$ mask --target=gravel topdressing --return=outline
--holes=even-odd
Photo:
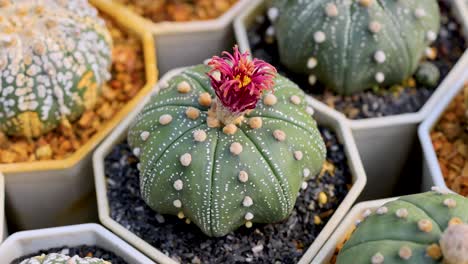
[[[128,264],[122,258],[113,253],[101,248],[96,246],[80,245],[81,246],[70,247],[66,246],[41,250],[35,253],[26,255],[12,261],[11,264],[18,264],[22,261],[26,259],[44,254],[54,253],[58,253],[70,256],[74,256],[77,255],[83,258],[86,257],[91,257],[100,258],[110,262],[113,264]]]
[[[309,94],[333,108],[344,114],[351,119],[360,119],[384,116],[396,115],[406,113],[410,113],[419,111],[434,92],[433,88],[423,86],[415,82],[413,78],[394,86],[386,88],[380,88],[376,90],[371,89],[348,96],[341,96],[325,88],[322,84],[318,83],[312,86],[308,83],[308,76],[295,74],[286,69],[280,62],[275,37],[267,34],[268,30],[271,24],[265,13],[257,17],[256,22],[252,27],[248,29],[248,37],[253,57],[262,59],[270,63],[277,68],[280,73],[288,77],[295,82]],[[449,10],[453,4],[453,0],[438,0],[441,13],[441,27],[437,40],[432,44],[431,49],[438,55],[433,59],[428,59],[440,70],[440,78],[439,83],[444,79],[466,49],[468,45],[463,37],[463,28],[453,16]]]
[[[346,195],[351,185],[351,175],[343,147],[339,142],[335,134],[327,128],[319,127],[327,147],[327,160],[321,174],[308,182],[307,190],[301,190],[294,209],[290,217],[282,222],[274,224],[256,224],[250,229],[243,227],[223,237],[217,238],[206,237],[194,224],[188,224],[174,216],[158,214],[148,207],[140,197],[138,161],[126,142],[115,146],[105,161],[105,172],[107,177],[107,192],[111,213],[111,217],[127,229],[175,260],[184,263],[238,263],[242,262],[263,263],[296,263],[302,256],[320,232],[325,224]]]

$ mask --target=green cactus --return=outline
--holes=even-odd
[[[57,127],[63,119],[76,120],[85,110],[94,107],[100,93],[101,87],[110,77],[112,40],[103,20],[97,18],[97,11],[84,0],[71,0],[67,1],[53,0],[35,1],[25,0],[1,1],[0,16],[0,92],[0,131],[13,136],[37,137]]]
[[[283,77],[277,76],[274,80],[274,92],[249,98],[253,94],[247,89],[257,89],[260,85],[257,80],[266,76],[262,73],[268,66],[254,59],[255,70],[252,75],[243,75],[242,70],[249,69],[253,62],[244,62],[246,54],[242,55],[240,66],[236,63],[239,55],[236,48],[236,60],[220,69],[216,65],[212,68],[202,65],[191,67],[171,79],[166,89],[162,89],[145,107],[129,130],[128,140],[140,162],[142,196],[149,206],[160,213],[176,215],[194,222],[207,236],[222,236],[243,225],[251,227],[252,223],[267,223],[279,221],[287,217],[293,208],[299,191],[305,180],[319,172],[325,157],[326,149],[315,122],[307,112],[304,94],[295,84]],[[217,93],[233,82],[232,90]],[[232,70],[232,79],[225,73]],[[236,108],[251,105],[247,110]],[[242,98],[238,93],[246,91]]]
[[[437,0],[305,0],[301,1],[285,0],[276,0],[274,4],[278,14],[274,23],[281,62],[293,72],[309,75],[309,81],[312,85],[317,79],[338,93],[347,95],[361,91],[376,85],[388,86],[399,83],[414,73],[426,47],[436,39],[439,28],[440,15]]]
[[[436,188],[433,192],[404,196],[377,209],[372,214],[369,209],[364,212],[365,219],[360,223],[355,231],[339,253],[337,261],[338,264],[345,263],[370,263],[374,264],[383,263],[389,264],[406,263],[416,263],[427,264],[434,263],[457,264],[468,264],[468,199],[456,194],[449,194]]]
[[[419,66],[415,74],[415,78],[417,82],[428,87],[435,87],[437,84],[440,78],[440,72],[438,68],[432,63],[428,62],[424,62],[419,65]]]
[[[43,254],[40,256],[33,257],[22,261],[20,264],[72,264],[70,263],[79,264],[111,264],[110,262],[102,260],[102,259],[86,257],[87,258],[81,258],[77,256],[71,257],[61,254],[56,253],[52,253],[50,254],[46,254],[48,255]]]

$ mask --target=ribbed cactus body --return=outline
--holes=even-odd
[[[292,71],[309,75],[312,81],[317,79],[340,94],[350,94],[367,89],[375,85],[390,85],[398,83],[411,75],[416,69],[426,47],[437,37],[440,17],[437,0],[304,0],[300,1],[276,0],[276,4],[279,8],[279,15],[276,20],[275,27],[281,62]]]
[[[461,230],[468,228],[468,199],[456,194],[449,194],[434,192],[427,193],[404,196],[379,208],[359,224],[355,231],[339,253],[337,263],[354,263],[358,264],[365,263],[403,263],[419,263],[423,264],[436,263],[454,263],[449,261],[452,253],[443,246],[448,242],[454,242],[457,238],[446,239],[447,230],[454,228]],[[468,246],[468,232],[465,238],[465,247]],[[464,255],[468,258],[468,249]],[[457,250],[457,246],[452,249]]]
[[[169,81],[168,88],[162,90],[146,105],[129,130],[128,140],[134,152],[140,159],[141,185],[142,195],[147,204],[160,213],[177,215],[181,218],[186,217],[192,221],[208,236],[222,236],[248,222],[267,223],[279,221],[287,217],[293,208],[302,182],[308,177],[313,176],[319,172],[325,157],[325,147],[314,120],[306,112],[306,106],[303,93],[295,84],[278,75],[275,80],[274,95],[269,94],[259,101],[256,108],[237,126],[213,127],[208,118],[210,104],[205,101],[211,97],[214,103],[215,95],[206,74],[210,68],[202,65],[189,68]],[[199,112],[199,116],[193,115],[194,111]]]
[[[53,253],[45,255],[45,254],[24,260],[19,264],[77,264],[112,264],[109,262],[105,261],[101,259],[88,257],[84,258],[81,258],[77,256],[71,257],[61,254],[56,253]]]
[[[76,0],[64,1],[54,0],[36,1],[20,0],[10,1],[3,1],[0,10],[0,71],[0,130],[10,135],[32,137],[37,137],[57,127],[62,119],[75,120],[87,109],[93,107],[97,100],[102,86],[110,77],[111,53],[112,41],[103,21],[97,17],[97,11],[84,0]]]

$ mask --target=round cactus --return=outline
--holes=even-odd
[[[398,83],[410,76],[416,69],[427,45],[436,39],[439,28],[440,15],[437,0],[410,0],[406,1],[390,0],[307,0],[299,1],[277,0],[274,8],[279,12],[269,12],[279,14],[274,22],[281,62],[293,72],[309,75],[309,79],[312,84],[319,80],[330,88],[341,94],[350,94],[361,91],[376,85],[390,85]]]
[[[86,109],[93,108],[98,98],[102,85],[110,78],[111,52],[112,41],[103,20],[97,18],[97,11],[84,0],[71,0],[67,1],[51,0],[37,1],[23,0],[7,1],[0,1],[0,75],[0,130],[9,135],[31,137],[37,137],[57,127],[63,119],[76,120]]]
[[[434,263],[457,264],[468,264],[468,199],[456,194],[450,194],[435,188],[436,191],[402,197],[397,200],[388,203],[372,212],[368,209],[364,213],[365,219],[360,223],[355,231],[339,253],[337,263],[370,263],[374,264],[387,263],[416,263],[427,264]]]
[[[271,65],[256,59],[250,61],[247,54],[240,54],[236,46],[234,55],[226,53],[224,58],[214,57],[209,64],[191,67],[171,79],[165,88],[146,105],[129,130],[128,140],[140,162],[142,196],[149,206],[160,213],[176,215],[187,221],[193,221],[207,236],[222,236],[244,224],[250,228],[253,222],[264,223],[279,221],[287,217],[293,208],[300,188],[305,180],[319,172],[324,161],[326,149],[315,122],[307,112],[303,93],[294,83],[276,74],[276,70]]]
[[[45,254],[27,259],[23,260],[20,264],[72,264],[70,263],[79,264],[112,264],[109,262],[101,259],[88,257],[84,258],[80,258],[79,256],[70,257],[62,254],[55,253],[51,253],[46,255]]]
[[[430,87],[435,87],[437,84],[440,78],[440,72],[438,68],[433,64],[429,62],[424,62],[419,65],[419,66],[415,74],[415,78],[417,82],[423,85]]]

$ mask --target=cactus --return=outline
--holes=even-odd
[[[433,64],[429,62],[424,62],[419,65],[419,66],[415,74],[415,77],[416,81],[422,85],[429,87],[435,87],[437,84],[440,78],[440,72],[438,68]]]
[[[337,263],[370,263],[374,264],[385,263],[416,263],[427,264],[434,263],[457,264],[468,264],[468,199],[462,196],[445,192],[435,187],[433,192],[404,196],[377,209],[373,213],[368,209],[362,214],[365,218],[358,226],[338,255]]]
[[[128,141],[134,153],[140,160],[139,166],[142,197],[149,206],[160,213],[176,215],[188,222],[193,221],[207,236],[222,236],[245,224],[248,228],[254,223],[267,223],[279,221],[287,217],[293,208],[299,191],[305,180],[319,172],[324,161],[326,149],[315,122],[307,112],[304,94],[294,83],[276,74],[276,70],[271,65],[256,59],[251,61],[235,47],[234,54],[224,53],[225,57],[214,57],[209,64],[191,67],[171,79],[165,88],[146,105],[129,130]]]
[[[0,2],[0,75],[0,131],[13,136],[37,137],[57,127],[63,119],[76,120],[85,110],[94,107],[100,93],[101,87],[110,77],[111,53],[112,40],[103,20],[97,18],[97,11],[84,0],[71,0],[67,1],[53,0],[36,1],[24,0],[5,0]]]
[[[71,257],[61,254],[56,253],[52,253],[50,254],[46,254],[48,255],[42,254],[42,255],[23,260],[20,264],[72,264],[70,263],[79,264],[111,264],[110,262],[102,260],[102,259],[87,257],[85,258],[81,258],[77,256]]]
[[[302,74],[309,75],[309,82],[313,85],[317,79],[338,93],[347,95],[361,91],[376,85],[382,86],[397,84],[410,76],[416,69],[426,47],[436,39],[439,28],[440,15],[437,0],[410,0],[406,1],[390,0],[306,0],[300,1],[276,0],[273,7],[277,14],[274,23],[281,62],[291,71]]]

